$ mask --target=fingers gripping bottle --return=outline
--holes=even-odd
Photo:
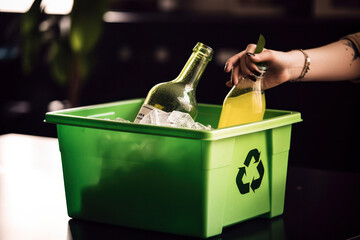
[[[248,78],[241,78],[239,83],[230,90],[224,101],[220,118],[218,128],[221,128],[262,120],[264,115],[265,109],[265,96],[263,88],[263,81],[262,81],[267,69],[267,65],[258,65],[261,75],[256,77],[256,82]]]
[[[170,112],[175,110],[187,113],[189,113],[194,120],[197,114],[197,103],[195,94],[198,83],[209,61],[211,61],[213,54],[213,49],[202,43],[197,43],[193,50],[193,52],[180,73],[174,80],[167,82],[160,83],[154,86],[149,92],[139,112],[134,121],[135,123],[139,123],[143,117],[153,109],[157,108],[166,112]]]

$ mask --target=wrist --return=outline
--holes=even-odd
[[[286,53],[290,56],[288,58],[289,60],[288,65],[288,69],[289,77],[288,81],[294,81],[298,80],[301,75],[304,68],[304,54],[299,50],[293,50]]]

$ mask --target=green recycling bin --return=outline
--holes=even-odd
[[[221,234],[223,228],[255,217],[264,217],[271,218],[283,214],[287,170],[292,124],[301,121],[301,115],[297,112],[274,110],[266,110],[264,120],[257,122],[220,129],[208,130],[197,130],[118,122],[114,121],[117,117],[133,120],[142,104],[144,99],[136,99],[69,109],[46,113],[46,122],[57,124],[57,131],[61,155],[68,214],[73,218],[182,235],[205,238]],[[217,126],[222,106],[206,104],[199,104],[197,121],[205,125]]]

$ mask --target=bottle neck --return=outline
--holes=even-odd
[[[268,68],[267,64],[261,64],[257,66],[260,72],[260,76],[256,77],[256,83],[258,83],[254,86],[256,86],[255,89],[260,91],[262,92],[264,91],[263,86],[263,79],[266,73]]]
[[[186,84],[186,88],[190,89],[188,90],[196,89],[196,88],[201,77],[207,65],[210,60],[204,56],[199,52],[193,52],[180,73],[176,79],[172,81]]]
[[[267,66],[258,66],[258,68],[260,72],[260,76],[255,76],[255,81],[250,79],[249,77],[244,77],[240,79],[239,83],[230,90],[227,96],[228,97],[237,97],[237,96],[245,94],[252,91],[264,93],[263,86],[263,82],[264,74],[265,76],[267,70]]]

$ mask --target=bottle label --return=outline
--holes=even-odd
[[[155,107],[152,106],[147,104],[143,104],[137,116],[134,121],[134,123],[138,123],[143,119],[145,115],[151,112]]]

